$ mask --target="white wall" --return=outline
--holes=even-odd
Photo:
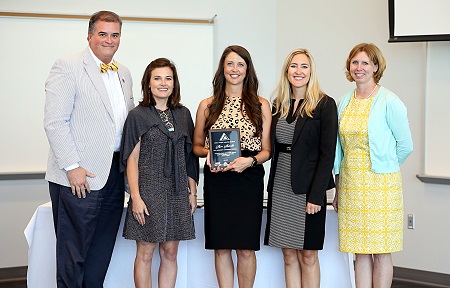
[[[0,256],[0,268],[8,267],[23,266],[27,266],[27,246],[23,232],[28,222],[31,218],[37,206],[50,200],[48,194],[48,185],[46,181],[42,180],[23,180],[21,181],[0,181]]]
[[[399,95],[407,107],[414,143],[414,153],[410,156],[402,167],[405,214],[416,214],[416,230],[407,230],[405,220],[404,251],[394,254],[394,266],[450,274],[450,267],[449,263],[450,251],[447,247],[450,242],[450,233],[448,229],[448,207],[450,203],[450,187],[443,185],[423,184],[414,175],[423,172],[424,130],[424,105],[426,96],[425,89],[426,85],[439,86],[439,91],[448,91],[440,96],[448,98],[449,82],[434,83],[432,78],[426,84],[426,43],[402,43],[388,44],[388,1],[368,1],[346,0],[337,2],[333,0],[315,1],[279,1],[277,3],[277,42],[276,65],[278,70],[288,52],[297,47],[307,47],[314,56],[318,65],[319,79],[325,91],[337,100],[346,92],[354,88],[354,84],[347,81],[344,74],[345,61],[351,49],[360,42],[374,42],[382,51],[387,61],[387,69],[380,83]],[[447,44],[431,44],[440,47],[440,55],[432,55],[434,59],[441,59],[442,67],[434,64],[434,73],[439,74],[444,71],[448,75],[450,48]],[[439,131],[444,132],[446,124],[442,123]],[[445,149],[442,153],[448,153]]]
[[[89,15],[98,10],[112,10],[122,16],[136,16],[147,17],[211,19],[216,13],[214,39],[215,43],[214,60],[215,66],[224,48],[230,45],[238,44],[247,48],[251,54],[261,83],[260,94],[265,97],[270,94],[275,82],[275,37],[276,25],[274,12],[276,7],[274,0],[252,0],[244,1],[232,0],[224,1],[200,0],[163,2],[150,0],[110,1],[89,1],[85,0],[75,1],[44,0],[38,1],[15,0],[1,0],[0,11],[9,12],[49,13]],[[27,245],[23,235],[23,231],[38,205],[49,201],[47,183],[42,180],[29,180],[25,181],[0,181],[0,236],[0,268],[27,265]],[[142,35],[142,41],[152,43],[155,38],[148,35]],[[30,49],[39,49],[39,43],[31,43]],[[248,13],[254,11],[254,7],[258,7],[258,13]],[[85,37],[78,40],[87,44]],[[185,43],[179,43],[182,50]],[[28,32],[38,34],[38,30]],[[263,37],[254,31],[263,33]],[[140,79],[134,79],[136,85]],[[203,95],[205,99],[211,95]],[[11,33],[15,33],[12,27]]]
[[[346,58],[351,48],[359,42],[372,42],[378,45],[387,59],[387,69],[381,83],[400,96],[408,108],[410,123],[415,147],[415,151],[402,167],[405,214],[413,213],[416,217],[416,230],[407,230],[405,222],[404,251],[394,254],[394,266],[450,274],[450,249],[446,248],[450,242],[450,233],[446,226],[449,218],[447,210],[450,203],[449,186],[422,183],[414,176],[423,171],[424,106],[426,94],[426,59],[426,43],[404,43],[388,44],[388,18],[387,1],[366,1],[346,0],[337,2],[333,0],[313,1],[273,0],[223,1],[202,0],[167,2],[147,1],[110,1],[105,5],[85,0],[73,2],[51,0],[39,1],[13,0],[3,1],[1,10],[5,11],[55,13],[90,14],[94,11],[102,9],[113,10],[124,16],[199,18],[209,18],[216,14],[215,57],[216,63],[224,48],[231,44],[240,44],[248,48],[252,55],[262,87],[261,94],[267,98],[277,82],[282,61],[289,51],[298,47],[308,47],[316,59],[322,86],[329,95],[337,99],[355,86],[346,80],[343,71]],[[48,201],[45,184],[16,181],[0,182],[0,211],[1,223],[0,268],[5,267],[26,265],[26,244],[21,232],[38,203]],[[441,56],[447,63],[450,56],[450,47],[446,46]],[[16,220],[15,215],[22,215]]]
[[[0,32],[2,43],[9,43],[0,47],[0,62],[5,72],[0,79],[0,86],[5,97],[0,97],[0,130],[5,139],[14,139],[14,141],[0,141],[0,173],[45,171],[48,149],[48,141],[42,126],[44,119],[44,110],[45,92],[43,87],[54,61],[62,55],[71,55],[86,48],[86,41],[79,41],[86,38],[86,20],[30,18],[26,19],[15,17],[0,17]],[[195,113],[199,102],[211,91],[211,79],[214,74],[214,45],[214,25],[207,24],[166,23],[126,21],[122,31],[122,43],[114,58],[127,65],[135,82],[133,92],[137,100],[141,100],[141,86],[139,82],[146,67],[151,60],[162,56],[170,59],[176,63],[181,87],[182,103]],[[25,77],[26,85],[16,85],[24,80],[23,68],[29,65],[31,59],[33,59],[33,66],[39,68],[33,70],[32,77]],[[154,35],[148,43],[143,44],[142,35]],[[41,49],[29,49],[30,43],[36,43]],[[27,53],[27,57],[11,57],[11,55],[22,55]],[[31,138],[33,142],[33,149],[29,149]],[[14,27],[14,33],[10,33],[10,27]],[[179,44],[186,44],[181,50]],[[30,33],[31,29],[40,33]],[[32,97],[22,97],[25,95],[32,95]],[[155,42],[164,44],[154,45]]]
[[[427,88],[426,92],[427,96],[425,104],[425,135],[424,169],[423,174],[450,178],[450,153],[442,153],[448,150],[450,142],[450,133],[443,133],[443,129],[450,121],[450,115],[449,111],[450,103],[450,59],[449,55],[450,47],[450,41],[444,42],[434,42],[427,45]]]

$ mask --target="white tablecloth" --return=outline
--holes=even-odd
[[[24,232],[29,246],[28,257],[28,271],[27,280],[29,288],[47,288],[56,287],[55,236],[52,217],[51,204],[47,203],[38,207]],[[194,216],[197,239],[189,241],[180,242],[178,257],[178,276],[176,284],[176,288],[197,288],[218,287],[214,267],[214,258],[213,251],[204,249],[203,209],[197,209]],[[338,252],[337,225],[337,214],[331,210],[327,210],[326,233],[324,250],[319,252],[321,271],[321,288],[347,288],[354,287],[354,281],[353,260],[350,254]],[[133,266],[136,247],[134,241],[125,240],[122,236],[123,222],[123,216],[114,251],[104,285],[107,288],[119,288],[134,287],[133,274]],[[280,249],[265,246],[261,244],[261,250],[256,252],[257,260],[257,271],[254,288],[278,288],[285,287],[283,259]],[[157,269],[159,265],[159,256],[156,249],[153,261],[153,287],[157,287]],[[267,213],[264,211],[261,239],[262,244]],[[235,287],[239,287],[236,280]]]

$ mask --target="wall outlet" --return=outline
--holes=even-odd
[[[415,221],[414,214],[408,214],[407,217],[407,223],[408,229],[415,229]]]

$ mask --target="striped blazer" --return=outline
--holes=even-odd
[[[115,125],[113,111],[109,97],[98,67],[87,47],[83,52],[69,57],[57,60],[51,70],[45,85],[46,95],[44,117],[44,126],[50,146],[47,167],[46,180],[65,186],[70,186],[65,168],[75,163],[79,163],[81,167],[96,175],[92,178],[87,178],[90,188],[96,190],[102,189],[108,178],[115,146]],[[131,75],[127,67],[120,64],[118,72],[124,95],[127,109],[131,110],[134,106]]]

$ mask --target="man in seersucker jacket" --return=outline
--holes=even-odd
[[[46,178],[49,182],[49,186],[57,243],[56,251],[57,259],[57,287],[102,287],[111,257],[123,209],[124,195],[124,174],[119,172],[119,153],[123,124],[128,113],[134,106],[131,75],[127,67],[117,63],[113,58],[120,44],[122,21],[118,15],[109,11],[99,11],[92,15],[89,22],[88,39],[89,47],[79,54],[56,61],[45,84],[46,95],[44,125],[50,146]]]

